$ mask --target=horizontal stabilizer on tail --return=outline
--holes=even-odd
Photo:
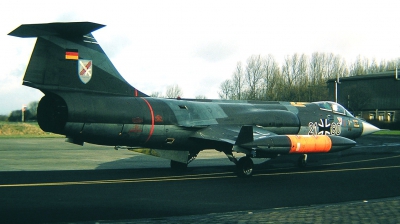
[[[70,23],[57,23],[35,24],[25,24],[21,25],[17,28],[8,34],[9,35],[17,37],[21,37],[26,38],[30,37],[51,36],[60,36],[64,37],[75,36],[81,36],[92,32],[105,26],[105,25],[89,22],[72,22]]]

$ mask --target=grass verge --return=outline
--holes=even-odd
[[[373,135],[396,135],[400,136],[400,130],[383,130],[373,133]]]
[[[33,122],[0,122],[0,138],[51,138],[64,137],[61,135],[55,134],[42,131],[37,123]]]

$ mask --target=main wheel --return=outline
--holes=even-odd
[[[171,159],[170,166],[171,168],[175,170],[179,170],[182,171],[186,170],[188,165],[187,163],[183,163],[172,160]]]
[[[246,156],[247,157],[244,157],[240,158],[236,165],[237,167],[237,175],[240,177],[248,177],[252,176],[253,172],[253,166],[254,166],[253,162],[251,158]]]

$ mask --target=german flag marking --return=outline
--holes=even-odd
[[[77,60],[79,59],[79,55],[78,50],[74,49],[66,49],[65,58],[65,59],[70,60]]]

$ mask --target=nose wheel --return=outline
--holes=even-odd
[[[304,154],[300,156],[298,160],[298,167],[303,168],[307,166],[307,154]]]
[[[239,159],[236,164],[237,171],[237,175],[240,177],[248,177],[252,176],[253,172],[253,166],[254,166],[253,162],[251,158],[247,156],[246,156]]]

